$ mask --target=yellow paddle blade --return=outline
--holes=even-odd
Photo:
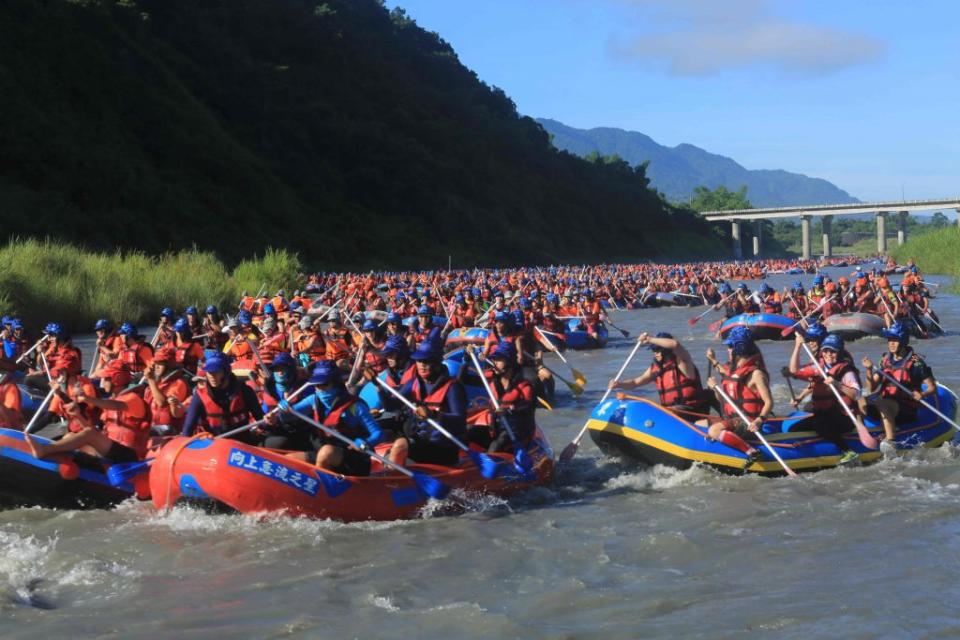
[[[537,399],[539,403],[549,411],[552,411],[553,409],[552,407],[546,400],[539,396],[537,396]]]
[[[573,375],[575,382],[582,388],[586,386],[587,380],[586,376],[583,373],[576,369],[572,368],[571,371]]]

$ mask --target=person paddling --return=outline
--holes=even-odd
[[[702,385],[699,372],[686,348],[669,333],[661,332],[652,337],[646,332],[639,336],[639,343],[648,347],[653,353],[653,362],[641,375],[629,380],[611,380],[607,387],[611,389],[634,389],[654,381],[658,392],[660,404],[666,408],[686,412],[702,414],[709,414],[710,404],[709,397]]]
[[[517,441],[518,446],[525,447],[533,436],[536,428],[535,417],[536,408],[534,387],[524,376],[517,361],[517,351],[512,343],[504,342],[498,346],[488,358],[493,364],[493,370],[487,370],[482,373],[487,378],[490,389],[500,406],[500,411],[510,427]],[[503,427],[494,408],[489,406],[484,419],[476,423],[486,428],[473,428],[468,431],[469,441],[485,448],[489,452],[508,452],[515,448],[509,433]]]
[[[181,434],[185,436],[192,436],[199,427],[214,436],[263,418],[263,413],[255,392],[251,387],[243,383],[232,373],[227,357],[216,354],[208,357],[202,368],[203,378],[194,392],[188,407]],[[237,439],[252,444],[258,444],[259,435],[244,431]]]
[[[745,454],[744,469],[762,458],[763,454],[744,440],[746,433],[759,431],[765,419],[772,414],[773,400],[769,385],[769,377],[762,363],[762,356],[754,341],[751,331],[746,327],[735,327],[724,342],[728,349],[730,359],[727,365],[720,365],[715,359],[711,360],[721,375],[720,387],[750,421],[745,424],[735,409],[718,395],[722,410],[722,419],[718,420],[711,418],[697,421],[698,426],[708,426],[708,434],[710,438]],[[711,390],[718,384],[712,375],[706,382]]]

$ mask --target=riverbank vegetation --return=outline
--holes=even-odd
[[[912,257],[923,273],[950,275],[954,277],[952,288],[956,291],[960,291],[960,247],[960,230],[955,224],[923,234],[912,237],[902,246],[890,248],[889,254],[900,264],[904,263]]]
[[[301,268],[299,257],[289,251],[268,249],[262,257],[246,259],[231,270],[211,253],[193,249],[170,253],[155,257],[137,251],[108,253],[89,252],[63,242],[31,240],[13,240],[0,248],[0,302],[3,314],[16,314],[33,327],[52,321],[64,323],[75,331],[90,331],[95,320],[105,317],[117,322],[126,321],[139,323],[155,321],[161,308],[169,306],[181,313],[189,305],[202,307],[212,303],[225,310],[233,310],[243,290],[253,294],[264,284],[272,295],[280,286],[292,291]]]

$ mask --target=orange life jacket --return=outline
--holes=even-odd
[[[123,348],[119,356],[126,369],[132,373],[138,373],[143,371],[153,358],[153,350],[151,346],[142,342],[136,342],[132,346]]]
[[[220,430],[244,425],[248,423],[249,413],[243,399],[242,389],[238,382],[236,391],[230,398],[226,410],[214,401],[205,383],[201,382],[195,391],[202,403],[206,414],[205,426],[208,431],[213,429]]]
[[[165,402],[160,404],[154,402],[152,390],[148,387],[144,394],[144,400],[149,405],[151,412],[151,425],[168,425],[178,432],[182,425],[184,417],[175,418],[172,414],[169,404]],[[168,380],[157,384],[166,397],[172,396],[182,403],[189,397],[190,391],[185,381],[179,378]]]
[[[1,426],[9,428],[18,429],[23,428],[22,400],[20,391],[15,382],[6,382],[0,385],[0,405],[5,411],[0,417],[2,420]]]
[[[837,406],[836,397],[830,387],[823,382],[823,378],[814,364],[810,364],[800,369],[794,374],[797,378],[811,381],[811,406],[814,411],[830,410]],[[849,372],[857,373],[856,369],[848,360],[839,361],[832,367],[828,369],[822,357],[818,356],[817,361],[829,377],[839,381]],[[846,405],[853,410],[857,407],[857,402],[841,392],[840,395]]]
[[[135,451],[141,459],[145,456],[150,435],[149,430],[150,424],[149,409],[144,399],[133,391],[122,393],[114,399],[125,403],[129,409],[123,410],[105,410],[102,415],[105,435],[112,440]]]
[[[914,361],[919,357],[909,348],[909,353],[901,360],[895,363],[890,353],[885,353],[880,363],[880,367],[885,373],[899,382],[908,389],[920,391],[922,387],[922,381],[912,379],[911,370]],[[884,384],[881,389],[881,397],[893,399],[908,408],[914,411],[921,405],[912,395],[908,394],[891,382],[885,380]]]

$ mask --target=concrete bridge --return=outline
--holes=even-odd
[[[745,220],[760,220],[799,217],[801,223],[802,257],[808,260],[811,256],[810,221],[812,217],[821,217],[822,229],[822,247],[824,257],[831,257],[830,229],[833,216],[872,213],[876,214],[877,236],[877,252],[884,255],[887,250],[885,213],[898,212],[897,241],[900,246],[907,240],[907,218],[910,212],[935,211],[946,209],[956,209],[958,214],[958,224],[960,224],[960,197],[948,199],[807,206],[703,212],[704,217],[711,221],[729,221],[732,226],[733,249],[736,258],[742,258],[741,243],[741,222]],[[759,256],[761,248],[760,224],[756,226],[753,242],[753,255]]]

